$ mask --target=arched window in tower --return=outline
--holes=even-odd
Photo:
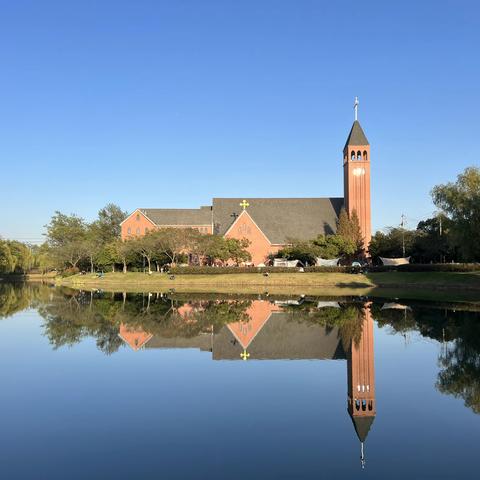
[[[355,153],[353,150],[351,153],[351,161],[355,161],[356,155],[355,157]]]
[[[362,160],[362,156],[361,151],[358,151],[357,154],[357,160],[360,161]]]
[[[364,151],[363,154],[363,160],[366,161],[367,161],[367,151]]]

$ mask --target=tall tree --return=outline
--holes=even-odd
[[[363,238],[358,217],[356,210],[353,210],[350,217],[343,207],[338,218],[336,235],[340,236],[347,240],[353,242],[356,246],[357,251],[361,251],[363,247]]]
[[[48,244],[52,247],[61,247],[66,245],[69,243],[84,240],[87,232],[87,225],[83,219],[74,214],[70,215],[66,215],[58,211],[56,211],[52,217],[49,224],[45,226],[47,230],[46,236]]]
[[[456,182],[452,182],[435,186],[431,192],[434,204],[444,212],[451,221],[451,228],[452,238],[458,249],[463,259],[467,261],[476,261],[480,260],[480,168],[476,167],[469,167],[462,173],[458,175]]]
[[[120,207],[114,204],[108,204],[98,212],[98,219],[91,224],[91,229],[103,244],[113,241],[115,239],[120,237],[121,233],[121,223],[127,216],[127,212],[122,211]]]
[[[151,267],[151,263],[154,257],[159,251],[158,240],[157,236],[154,234],[158,232],[151,232],[141,237],[138,237],[133,240],[135,250],[147,261],[148,269],[148,273],[151,274],[152,272]]]
[[[115,253],[115,261],[122,263],[123,267],[123,273],[127,273],[127,266],[135,257],[137,250],[137,245],[135,240],[125,240],[117,239],[111,244]]]
[[[13,272],[14,267],[15,263],[15,260],[12,254],[9,246],[7,242],[0,240],[0,273],[9,273]]]
[[[177,261],[180,254],[191,251],[195,249],[195,245],[198,240],[198,234],[196,230],[187,228],[164,228],[148,233],[145,237],[152,237],[156,247],[156,253],[160,255],[165,255],[169,259],[171,264],[175,264]]]

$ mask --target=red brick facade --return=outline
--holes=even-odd
[[[149,231],[161,228],[158,226],[144,214],[141,210],[137,209],[121,223],[121,238],[125,240],[133,237],[145,235]],[[160,225],[164,228],[194,228],[205,234],[212,234],[212,225]]]
[[[251,255],[253,264],[256,265],[267,262],[269,254],[278,252],[280,245],[272,245],[265,235],[253,220],[246,209],[244,210],[226,233],[224,237],[231,238],[235,238],[240,240],[245,238],[251,242],[248,250]]]

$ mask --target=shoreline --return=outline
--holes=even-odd
[[[426,299],[437,299],[441,298],[480,302],[480,273],[422,272],[414,273],[398,272],[363,274],[331,273],[274,273],[265,278],[262,274],[256,274],[176,275],[172,281],[167,274],[154,273],[150,275],[142,273],[132,272],[125,273],[106,273],[102,278],[89,274],[55,279],[55,285],[79,289],[98,289],[117,292],[126,291],[132,292],[161,291],[195,292],[252,294],[256,293],[287,294],[294,295],[299,294],[326,296],[378,296]]]

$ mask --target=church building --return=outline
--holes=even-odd
[[[293,240],[307,241],[322,235],[335,234],[340,210],[344,207],[350,216],[355,209],[364,238],[364,244],[367,249],[371,239],[370,174],[370,146],[357,117],[358,99],[354,106],[355,118],[343,150],[344,196],[331,198],[213,198],[211,205],[193,209],[136,208],[121,224],[122,240],[143,235],[151,230],[168,227],[183,228],[193,228],[205,234],[217,234],[229,238],[246,239],[250,241],[249,251],[254,265],[265,264],[270,254],[274,254]]]

